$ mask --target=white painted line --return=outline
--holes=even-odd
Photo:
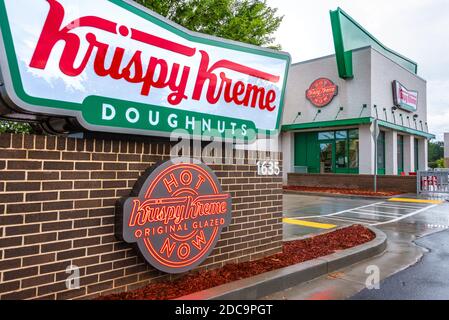
[[[387,215],[380,214],[376,213],[372,213],[358,212],[353,212],[353,213],[361,215],[365,215],[378,217],[391,218],[389,219],[394,218],[392,219],[397,218],[397,216]]]
[[[389,212],[374,210],[374,211],[363,209],[358,209],[358,211],[369,213],[384,215],[389,216],[396,217],[404,215],[402,214]]]
[[[397,222],[407,218],[411,217],[420,213],[428,210],[437,206],[439,205],[435,204],[414,212],[403,216],[393,220],[387,222],[383,222],[375,224],[372,224],[372,226],[375,226],[387,224]]]
[[[399,204],[397,205],[393,203],[385,203],[377,206],[393,208],[408,209],[406,210],[413,209],[419,209],[424,207],[428,205],[423,206],[423,205],[414,206],[416,205],[405,205]]]
[[[334,216],[344,213],[354,210],[365,208],[369,207],[374,205],[383,203],[384,202],[379,202],[377,203],[376,203],[359,207],[355,208],[353,208],[338,212],[330,214],[324,215],[309,216],[293,217],[289,217],[292,219],[303,219],[318,218],[322,218]]]
[[[370,225],[370,223],[373,221],[359,220],[343,218],[335,218],[334,216],[332,217],[325,218],[327,219],[346,222],[352,223],[356,223]]]

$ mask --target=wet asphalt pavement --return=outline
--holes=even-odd
[[[416,244],[429,250],[418,263],[411,267],[388,278],[380,283],[380,289],[376,290],[370,290],[366,289],[351,298],[353,300],[449,300],[449,231],[443,231],[414,241]]]
[[[284,237],[286,241],[330,231],[336,228],[354,224],[359,224],[380,229],[388,236],[388,243],[386,251],[380,255],[330,274],[262,298],[264,300],[334,300],[349,299],[378,299],[383,300],[406,299],[449,299],[449,202],[425,203],[420,201],[431,201],[443,199],[416,199],[416,195],[408,195],[409,201],[395,201],[395,199],[376,199],[342,198],[289,194],[284,194]],[[380,290],[367,290],[366,285],[369,275],[366,271],[373,266],[379,269]]]

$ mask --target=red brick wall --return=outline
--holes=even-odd
[[[292,173],[288,175],[288,185],[292,186],[315,187],[344,188],[349,189],[372,190],[374,189],[374,175],[355,175],[333,174],[300,174]],[[417,193],[417,185],[416,176],[378,176],[378,191],[396,191],[404,193]]]
[[[114,235],[115,204],[117,199],[129,193],[139,175],[157,161],[169,159],[170,146],[168,142],[145,143],[129,141],[77,139],[45,136],[0,134],[0,299],[31,299],[35,298],[52,299],[91,298],[104,294],[132,289],[145,285],[152,281],[168,280],[169,276],[157,271],[145,263],[131,246],[116,239]],[[280,252],[282,242],[282,178],[256,177],[256,166],[248,164],[248,158],[254,155],[246,153],[244,165],[211,165],[222,183],[224,192],[230,192],[233,197],[233,223],[225,229],[214,251],[200,268],[216,268],[227,263],[254,259]],[[75,290],[66,290],[67,267],[72,264],[80,267],[81,287]]]

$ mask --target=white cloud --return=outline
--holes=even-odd
[[[428,81],[428,113],[430,130],[442,140],[442,133],[449,130],[449,0],[381,0],[371,1],[349,0],[319,0],[309,1],[287,0],[267,0],[270,6],[279,8],[279,13],[285,16],[284,21],[277,34],[277,41],[282,45],[283,49],[291,54],[294,62],[310,59],[334,53],[332,34],[329,11],[340,7],[352,16],[383,43],[396,51],[417,62],[419,66],[419,75]]]

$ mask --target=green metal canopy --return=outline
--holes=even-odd
[[[351,17],[340,8],[334,11],[330,11],[331,22],[333,31],[333,35],[339,74],[339,76],[344,79],[354,78],[352,60],[352,51],[358,49],[365,47],[370,46],[377,50],[387,57],[394,61],[411,72],[417,74],[418,67],[417,63],[388,48],[384,45],[366,30]]]
[[[334,127],[354,126],[356,125],[371,124],[375,119],[372,117],[361,118],[347,119],[328,121],[314,122],[285,125],[282,126],[282,131],[284,132],[305,130],[312,129],[318,129]],[[426,132],[403,126],[389,122],[381,120],[379,120],[379,125],[383,127],[406,133],[417,136],[420,136],[430,140],[436,138],[433,134]]]

